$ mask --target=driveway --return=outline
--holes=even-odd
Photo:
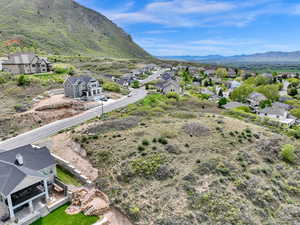
[[[33,130],[17,136],[7,140],[0,142],[0,151],[5,151],[26,145],[31,144],[35,142],[53,135],[65,129],[78,125],[96,117],[102,115],[102,108],[104,113],[108,113],[117,109],[125,107],[138,101],[146,97],[147,93],[144,87],[142,88],[136,89],[132,91],[130,97],[124,97],[114,102],[108,103],[103,106],[97,107],[87,111],[79,115],[54,122]],[[146,83],[157,79],[164,70],[161,70],[148,77],[146,80],[141,81],[141,83]]]

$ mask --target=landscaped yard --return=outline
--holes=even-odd
[[[57,177],[64,183],[68,185],[81,186],[82,186],[82,183],[69,172],[62,168],[58,166],[57,167]]]
[[[64,205],[56,210],[52,212],[52,213],[45,217],[40,219],[32,224],[33,225],[91,225],[95,223],[99,220],[99,218],[94,216],[86,216],[82,214],[70,215],[66,214],[65,211],[68,206],[69,205]]]

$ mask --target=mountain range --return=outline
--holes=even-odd
[[[217,63],[221,64],[234,63],[272,63],[300,63],[300,51],[289,52],[285,52],[273,51],[275,52],[257,53],[258,54],[245,55],[225,56],[219,55],[197,56],[167,56],[161,57],[159,58],[166,59],[181,60],[208,63]]]
[[[83,55],[126,58],[146,58],[151,56],[136,44],[129,35],[104,16],[97,12],[80,5],[72,0],[0,0],[0,40],[2,43],[17,42],[21,42],[23,46],[28,46],[40,49],[49,53],[67,55]]]

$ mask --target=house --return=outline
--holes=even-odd
[[[0,57],[0,71],[4,70],[3,69],[2,64],[3,62],[8,60],[8,58],[6,57]]]
[[[256,107],[260,105],[260,103],[261,103],[266,100],[268,99],[263,95],[263,94],[255,92],[253,92],[248,96],[247,100],[252,107]]]
[[[236,70],[231,68],[228,68],[227,71],[227,76],[231,78],[233,78],[237,76]]]
[[[288,96],[280,96],[279,98],[279,102],[282,102],[283,103],[287,101],[293,100],[295,98]]]
[[[264,73],[260,75],[271,80],[273,80],[274,77],[273,74],[269,73]]]
[[[241,86],[241,83],[235,80],[231,81],[229,83],[229,88],[231,89],[235,89]]]
[[[223,108],[228,109],[232,109],[240,107],[246,106],[248,105],[237,102],[230,102],[226,104],[223,106]]]
[[[42,73],[49,72],[51,69],[51,65],[45,57],[40,57],[32,53],[17,53],[9,55],[8,54],[8,59],[2,62],[2,70],[14,74],[29,74]]]
[[[34,147],[30,145],[26,145],[9,151],[2,151],[0,154],[0,175],[1,179],[0,192],[0,207],[2,210],[0,212],[2,219],[6,216],[12,220],[13,222],[18,216],[19,211],[24,210],[22,214],[26,213],[26,216],[32,215],[36,217],[36,205],[42,205],[49,200],[54,190],[53,190],[56,185],[56,165],[54,157],[50,153],[47,147],[42,148]]]
[[[203,88],[200,92],[202,93],[200,94],[203,94],[211,96],[215,96],[215,93],[207,88]]]
[[[284,109],[288,111],[292,109],[293,107],[290,105],[284,103],[278,102],[274,102],[272,105],[272,106]]]
[[[182,89],[177,81],[173,80],[166,80],[168,81],[163,80],[163,81],[157,83],[156,86],[157,90],[162,93],[167,94],[171,92],[174,92],[178,94],[181,94],[182,90]]]
[[[89,76],[81,76],[77,77],[73,76],[69,76],[65,81],[64,84],[64,88],[65,96],[67,97],[74,98],[78,98],[86,100],[94,100],[98,98],[102,95],[102,88],[100,85],[98,80]]]
[[[162,74],[161,75],[161,79],[165,81],[172,80],[176,80],[175,73],[174,71],[168,71]]]
[[[206,70],[205,69],[204,74],[208,76],[215,75],[216,71],[217,70],[212,69],[210,70]]]
[[[277,105],[273,105],[270,107],[268,107],[258,111],[258,115],[262,117],[267,117],[273,120],[279,121],[281,123],[286,124],[290,126],[294,124],[296,121],[296,119],[292,116],[290,116],[288,111],[285,109]]]

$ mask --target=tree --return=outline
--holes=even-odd
[[[295,108],[290,111],[291,114],[299,119],[300,119],[300,108]]]
[[[221,89],[220,88],[217,94],[218,96],[223,97],[224,95],[223,94],[223,90]]]
[[[279,97],[279,86],[275,84],[271,84],[273,85],[269,85],[259,86],[260,87],[256,88],[256,91],[262,94],[268,98],[269,100],[276,101]]]
[[[225,105],[227,104],[228,100],[227,99],[223,97],[224,98],[222,98],[218,101],[218,105],[220,109],[221,108]]]
[[[192,83],[193,79],[188,70],[186,70],[182,73],[183,81],[187,84]]]
[[[140,82],[138,80],[134,80],[136,81],[133,81],[132,87],[135,88],[139,88],[140,86]]]
[[[293,87],[294,88],[290,88],[288,91],[288,94],[291,96],[296,96],[298,94],[298,90],[297,89]]]
[[[259,107],[263,109],[272,105],[272,101],[268,100],[264,100],[266,101],[262,101],[259,106]]]
[[[241,86],[235,89],[234,90],[231,94],[231,99],[235,101],[244,102],[247,98],[254,90],[253,86],[244,84],[244,85]]]
[[[216,71],[216,75],[221,78],[224,78],[228,76],[228,73],[226,69],[224,68],[218,68]]]
[[[269,78],[265,77],[261,75],[260,75],[256,77],[255,80],[255,86],[265,85],[273,83],[271,82],[273,81]]]
[[[20,75],[17,80],[17,85],[20,86],[24,86],[29,84],[31,82],[27,79],[26,79],[24,75]]]

